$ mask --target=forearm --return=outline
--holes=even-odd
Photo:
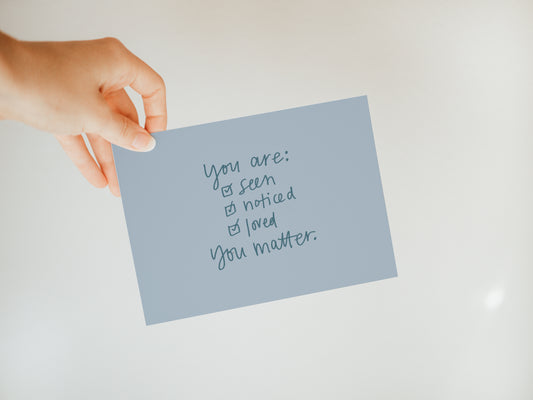
[[[50,131],[54,133],[70,133],[70,128],[66,131],[55,129],[49,129],[52,120],[68,108],[64,103],[75,104],[78,99],[63,100],[69,88],[69,84],[78,79],[66,68],[62,67],[67,63],[68,51],[56,51],[55,47],[63,48],[68,46],[68,42],[35,42],[18,40],[0,31],[0,119],[9,119],[21,121],[42,130]],[[67,117],[73,113],[65,112],[61,121],[71,122]]]
[[[17,63],[20,58],[20,52],[21,42],[7,35],[0,31],[0,119],[7,119],[13,117],[14,108],[16,107],[16,97],[19,78],[17,74]]]

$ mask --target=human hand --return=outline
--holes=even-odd
[[[54,134],[64,150],[85,177],[93,185],[100,188],[107,186],[114,195],[120,195],[117,177],[113,159],[111,143],[135,151],[150,151],[156,144],[150,133],[166,129],[167,120],[165,87],[162,78],[146,64],[134,55],[117,39],[109,38],[86,41],[60,42],[21,42],[0,33],[0,84],[0,117],[18,120]],[[139,126],[137,112],[134,105],[124,89],[128,85],[142,96],[146,118],[145,127]],[[81,133],[86,135],[97,161],[90,154]]]

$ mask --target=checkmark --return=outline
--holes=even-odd
[[[239,220],[237,219],[236,223],[233,225],[229,225],[228,228],[228,232],[230,236],[234,236],[240,233],[240,227],[238,223]]]
[[[233,201],[229,204],[230,205],[225,206],[225,213],[228,218],[236,212],[236,207]]]
[[[228,197],[232,195],[233,193],[232,188],[232,184],[231,184],[221,187],[222,196],[224,197]]]

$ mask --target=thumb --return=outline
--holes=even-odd
[[[156,143],[155,139],[144,129],[132,120],[123,115],[113,111],[106,107],[94,129],[89,132],[95,133],[101,136],[110,142],[124,148],[135,151],[150,151],[155,147]]]

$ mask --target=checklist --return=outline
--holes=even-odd
[[[363,96],[154,133],[158,145],[149,153],[132,152],[113,145],[113,149],[132,252],[146,323],[153,324],[395,277],[397,274],[376,152],[367,98]]]
[[[228,231],[230,236],[234,236],[240,233],[240,228],[238,218],[236,222],[236,223],[228,226]]]
[[[229,204],[230,205],[225,206],[225,215],[228,217],[232,216],[236,211],[236,207],[233,201]]]
[[[223,197],[227,197],[232,196],[233,193],[232,188],[232,184],[224,186],[221,189],[222,195]]]

